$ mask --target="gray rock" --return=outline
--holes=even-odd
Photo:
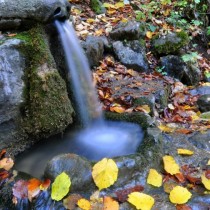
[[[129,21],[126,23],[120,22],[117,26],[116,25],[110,33],[109,32],[110,37],[114,40],[138,40],[140,37],[140,23],[135,21]]]
[[[168,33],[167,35],[163,35],[159,37],[154,37],[152,41],[153,50],[158,54],[164,54],[166,55],[171,54],[178,53],[181,48],[185,46],[189,42],[189,38],[187,34],[183,31],[175,33]]]
[[[145,47],[140,43],[141,42],[136,40],[134,41],[129,41],[125,43],[121,42],[122,41],[117,41],[113,43],[113,49],[115,54],[122,64],[123,64],[128,67],[140,72],[149,72],[148,62],[147,62],[146,58]]]
[[[70,6],[67,0],[50,0],[52,1],[46,0],[1,0],[0,3],[0,12],[1,16],[0,23],[0,30],[11,29],[16,28],[20,26],[29,27],[33,26],[34,21],[35,22],[46,22],[53,21],[55,15],[58,17],[63,18],[61,17],[66,18],[69,16]]]
[[[82,43],[82,46],[85,52],[88,59],[89,63],[91,67],[98,66],[100,64],[100,60],[102,60],[104,51],[104,44],[103,39],[99,38],[100,37],[88,36],[85,42]]]
[[[203,95],[210,94],[210,86],[201,86],[199,87],[188,91],[193,95]]]
[[[180,80],[183,83],[187,85],[196,85],[199,83],[200,79],[201,73],[199,69],[196,64],[197,63],[186,63],[178,56],[173,55],[169,55],[167,56],[161,57],[161,66],[164,67],[163,71],[167,73],[170,76]]]
[[[198,98],[197,103],[198,107],[201,112],[206,112],[210,111],[210,94],[205,94],[207,95],[203,95]]]
[[[47,165],[45,171],[45,177],[49,178],[53,181],[60,173],[64,172],[66,173],[70,176],[71,180],[71,191],[80,191],[86,189],[87,191],[95,189],[95,184],[93,183],[92,176],[92,172],[91,174],[92,168],[91,163],[86,159],[74,154],[64,154],[55,157],[47,163]]]

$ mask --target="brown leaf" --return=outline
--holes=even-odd
[[[66,209],[73,210],[77,207],[77,203],[79,199],[80,200],[82,197],[81,195],[77,194],[72,194],[70,195],[66,198],[63,200],[63,204]]]
[[[180,183],[184,183],[186,180],[183,174],[182,173],[178,173],[176,174],[175,175],[175,176],[178,180]]]
[[[103,201],[104,203],[104,210],[119,210],[119,203],[112,198],[110,197],[105,196]]]
[[[136,185],[136,186],[131,188],[127,188],[123,190],[119,190],[115,192],[116,196],[117,196],[117,200],[121,202],[125,202],[127,200],[128,196],[128,194],[129,194],[133,192],[139,192],[144,190],[144,187],[140,185]]]
[[[3,149],[0,153],[0,160],[5,157],[6,151],[6,149]]]
[[[191,210],[193,209],[189,206],[185,204],[179,204],[177,205],[176,206],[176,210]]]

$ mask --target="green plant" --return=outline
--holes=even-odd
[[[210,26],[207,27],[207,32],[206,32],[209,37],[210,33]]]
[[[158,66],[156,69],[157,72],[164,76],[167,76],[167,72],[164,71],[165,67],[166,66],[161,66],[163,67]]]
[[[184,62],[194,61],[198,61],[196,60],[200,58],[200,57],[198,53],[196,52],[192,52],[187,54],[182,55],[182,58]]]

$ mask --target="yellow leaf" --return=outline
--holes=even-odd
[[[102,6],[106,8],[113,8],[115,6],[109,3],[104,3]]]
[[[71,181],[69,176],[64,172],[63,172],[59,175],[58,175],[52,184],[51,198],[54,200],[59,201],[65,196],[66,196],[69,191],[71,185]]]
[[[104,197],[104,206],[103,210],[119,210],[119,203],[112,198],[110,197]]]
[[[119,9],[118,8],[124,7],[124,3],[123,2],[119,2],[115,4],[115,8]]]
[[[157,127],[162,131],[168,133],[174,132],[175,129],[162,124],[161,124]]]
[[[193,151],[186,149],[177,149],[177,153],[181,155],[192,155],[195,153]]]
[[[206,178],[205,173],[205,171],[201,176],[201,180],[203,184],[207,190],[210,190],[210,179]]]
[[[164,10],[163,13],[164,16],[168,16],[170,14],[171,10],[172,9],[167,8],[169,9]]]
[[[85,21],[88,23],[94,23],[96,21],[94,19],[90,18],[89,18]]]
[[[115,162],[111,159],[104,158],[93,166],[93,170],[92,173],[93,179],[96,185],[99,189],[100,190],[108,187],[114,184],[114,183],[117,179],[118,173],[118,168]]]
[[[147,183],[157,187],[160,187],[162,184],[162,175],[158,173],[155,169],[150,169],[149,174],[147,178]]]
[[[120,113],[124,113],[125,112],[125,108],[124,108],[120,106],[113,106],[115,107],[110,107],[110,111]]]
[[[138,192],[133,192],[128,195],[128,202],[129,202],[134,205],[137,209],[144,210],[150,210],[154,204],[154,198],[146,194]]]
[[[83,199],[79,199],[77,203],[78,206],[83,210],[90,210],[91,206],[90,202],[88,200],[81,198]]]
[[[179,169],[179,165],[177,164],[172,156],[167,155],[163,157],[164,167],[165,171],[172,175],[179,173],[180,173]]]
[[[207,165],[210,165],[210,158],[207,163]]]
[[[188,202],[189,198],[190,199],[192,195],[186,188],[179,186],[175,186],[177,187],[174,187],[172,191],[170,193],[169,198],[172,203],[179,204],[183,204],[187,202]]]
[[[147,105],[141,105],[143,106],[138,106],[134,109],[141,111],[143,111],[143,112],[148,114],[149,112],[150,114],[150,110],[151,111],[149,106]]]
[[[147,31],[146,33],[146,37],[150,39],[151,39],[154,33],[155,32]]]

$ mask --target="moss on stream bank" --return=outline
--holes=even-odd
[[[44,137],[61,132],[65,129],[68,124],[72,123],[72,119],[73,109],[69,100],[66,86],[65,81],[61,77],[55,67],[55,63],[53,58],[49,49],[48,43],[43,27],[38,25],[28,31],[19,34],[15,37],[23,41],[23,43],[20,47],[20,50],[24,55],[26,59],[27,69],[25,69],[25,73],[24,80],[25,84],[24,93],[25,102],[22,104],[21,111],[22,114],[21,125],[23,132],[31,137],[39,138]]]

